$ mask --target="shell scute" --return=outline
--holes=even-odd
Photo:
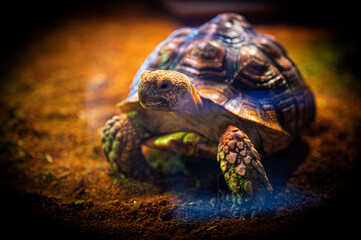
[[[150,64],[150,67],[153,68],[165,69],[170,66],[169,65],[170,61],[175,54],[175,52],[177,48],[183,41],[180,39],[174,39],[174,40],[167,43],[160,47]]]
[[[241,84],[251,88],[259,89],[264,88],[269,88],[276,82],[282,80],[282,76],[280,72],[272,63],[268,57],[264,54],[256,47],[251,45],[247,45],[240,48],[240,63],[239,70],[235,76],[235,80],[239,81]]]
[[[293,66],[292,62],[288,57],[287,59],[287,54],[284,48],[278,43],[274,40],[267,36],[263,35],[256,36],[253,40],[254,45],[255,45],[267,53],[281,68],[285,70],[290,68]]]
[[[196,75],[206,75],[213,74],[221,77],[225,77],[227,73],[226,69],[224,67],[225,51],[225,47],[217,41],[201,39],[200,40],[196,40],[190,43],[181,61],[175,66],[175,70],[186,72]]]

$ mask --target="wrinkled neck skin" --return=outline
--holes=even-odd
[[[171,112],[172,112],[180,117],[188,118],[199,114],[203,111],[204,111],[203,101],[198,103],[192,95],[190,95],[175,107],[173,108]]]

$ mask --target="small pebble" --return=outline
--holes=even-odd
[[[45,158],[48,163],[53,163],[53,159],[51,155],[47,153],[46,152],[45,157]]]

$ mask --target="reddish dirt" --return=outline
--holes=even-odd
[[[341,67],[342,47],[338,41],[339,32],[327,29],[286,25],[255,25],[257,31],[274,35],[286,48],[316,95],[317,115],[315,122],[285,151],[262,160],[274,189],[273,196],[266,208],[258,217],[252,219],[231,215],[226,206],[211,206],[210,197],[221,197],[227,190],[221,180],[217,182],[218,167],[216,163],[212,163],[209,170],[199,170],[193,163],[187,163],[191,177],[173,176],[160,182],[142,182],[132,179],[120,179],[110,174],[110,168],[101,150],[99,130],[112,115],[120,113],[114,105],[127,96],[128,88],[137,70],[149,53],[174,30],[183,26],[168,17],[139,7],[129,10],[105,16],[91,15],[64,18],[55,28],[44,31],[23,47],[16,57],[16,63],[8,71],[2,85],[0,101],[1,160],[0,164],[1,208],[7,220],[3,229],[15,236],[32,236],[51,238],[74,236],[101,239],[130,238],[165,239],[222,238],[234,237],[245,238],[312,236],[343,236],[354,233],[355,220],[351,219],[360,210],[357,199],[357,176],[359,165],[361,102],[357,90],[361,89],[357,77],[348,69]]]

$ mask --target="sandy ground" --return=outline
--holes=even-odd
[[[354,233],[359,221],[350,219],[360,211],[357,199],[357,177],[359,161],[361,103],[359,95],[360,83],[354,73],[342,65],[345,46],[340,43],[338,31],[316,27],[306,27],[281,24],[255,26],[258,31],[274,35],[286,48],[315,94],[317,105],[317,120],[285,151],[262,160],[275,191],[265,210],[256,218],[250,219],[232,215],[225,206],[211,204],[210,198],[222,198],[227,191],[222,179],[217,178],[219,171],[216,163],[210,163],[210,169],[199,171],[194,163],[185,163],[189,175],[173,175],[161,182],[142,182],[132,179],[120,179],[110,173],[110,168],[101,150],[99,130],[112,115],[120,113],[115,105],[127,96],[129,86],[136,71],[150,52],[175,29],[184,26],[170,17],[137,8],[117,15],[69,17],[41,34],[24,46],[16,57],[16,63],[8,71],[1,87],[0,129],[1,137],[0,141],[1,157],[0,167],[1,205],[7,223],[1,227],[14,236],[33,236],[51,238],[74,236],[101,239],[130,238],[167,239],[219,238],[238,237],[249,238],[309,236],[343,236]]]

